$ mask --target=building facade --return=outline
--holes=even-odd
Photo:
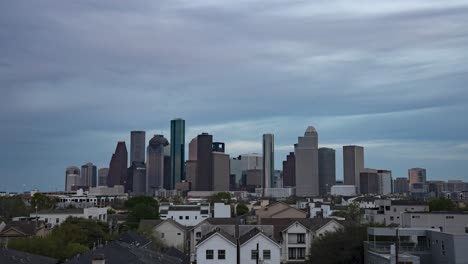
[[[352,146],[343,146],[343,159],[344,181],[344,185],[355,185],[359,194],[360,192],[360,173],[363,168],[364,170],[364,147],[358,146],[350,145]]]
[[[75,166],[71,166],[66,168],[65,177],[65,191],[72,191],[73,186],[80,186],[81,184],[81,172],[79,168]]]
[[[331,193],[331,186],[335,185],[336,179],[336,163],[335,158],[336,160],[335,150],[330,148],[319,148],[318,152],[319,158],[319,186],[320,184],[319,191],[320,195],[325,195]]]
[[[171,120],[171,166],[171,176],[169,188],[172,191],[175,187],[175,183],[185,179],[185,120],[179,118],[177,119]]]
[[[92,163],[87,163],[81,166],[81,185],[83,186],[96,187],[97,185],[97,167]]]
[[[145,162],[145,147],[146,143],[145,136],[145,131],[131,131],[130,150],[130,165],[134,162]]]
[[[121,141],[117,144],[115,152],[112,156],[109,167],[109,173],[107,179],[107,186],[112,187],[116,185],[123,185],[127,192],[128,188],[127,183],[128,158],[128,154],[125,142]]]
[[[303,137],[298,137],[298,142],[295,146],[295,158],[296,164],[295,168],[296,178],[296,195],[302,197],[319,196],[319,172],[318,149],[318,134],[315,128],[310,125],[305,132]]]
[[[165,153],[165,149],[169,144],[168,140],[162,135],[154,135],[152,139],[150,140],[147,148],[146,177],[146,193],[151,194],[155,191],[160,189],[164,189],[164,182],[165,166],[164,161]]]
[[[274,135],[272,134],[264,134],[262,143],[263,149],[263,169],[262,188],[272,188],[274,174],[273,176],[274,170]]]

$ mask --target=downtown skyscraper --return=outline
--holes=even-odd
[[[146,192],[149,194],[153,194],[155,190],[164,189],[164,178],[165,166],[164,161],[165,155],[165,149],[169,144],[168,140],[162,135],[155,135],[149,142],[147,149],[147,153],[146,172],[147,176],[146,181]]]
[[[97,167],[92,163],[87,163],[81,166],[81,184],[82,186],[95,187],[97,186]]]
[[[128,192],[127,176],[127,172],[128,154],[125,142],[121,141],[117,144],[115,152],[112,156],[111,161],[109,167],[109,173],[107,179],[107,186],[112,187],[116,185],[123,185]]]
[[[182,118],[179,118],[171,120],[171,140],[170,144],[171,150],[171,181],[169,186],[171,190],[175,188],[175,184],[180,181],[184,179],[185,175],[185,124],[185,120],[181,119]]]
[[[319,148],[318,152],[319,158],[319,189],[320,195],[325,195],[331,193],[331,188],[336,182],[336,159],[335,150],[330,148]]]
[[[319,195],[319,172],[318,149],[318,134],[316,130],[313,126],[309,126],[306,130],[303,137],[298,137],[298,142],[295,146],[296,176],[296,195],[302,197],[310,197]]]
[[[145,131],[131,131],[130,146],[130,166],[135,162],[145,162]]]
[[[360,173],[364,168],[364,148],[360,146],[351,145],[349,146],[343,146],[343,161],[344,183],[346,185],[355,185],[357,190],[358,194],[360,193]]]
[[[272,134],[264,134],[263,137],[263,172],[262,185],[263,189],[271,188],[275,187],[273,186],[274,168],[274,135]]]

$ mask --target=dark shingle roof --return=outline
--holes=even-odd
[[[310,230],[315,232],[321,228],[329,222],[333,220],[336,221],[336,220],[328,218],[323,219],[321,218],[303,219],[277,218],[271,218],[267,219],[262,219],[262,225],[274,225],[274,239],[278,242],[282,240],[281,233],[283,231],[295,222],[297,222],[305,227]]]
[[[152,241],[140,235],[133,231],[128,231],[120,236],[118,239],[118,241],[123,242],[127,244],[133,245],[137,247],[145,246],[149,244]]]
[[[198,241],[197,245],[199,245],[210,238],[212,236],[215,234],[218,234],[230,241],[231,243],[236,244],[237,244],[236,238],[235,238],[224,231],[221,229],[217,228],[212,231],[208,233],[204,236]]]
[[[58,263],[58,260],[44,256],[36,255],[20,251],[10,249],[2,248],[0,250],[0,263],[5,264],[15,264],[19,263],[32,264],[53,264]]]
[[[12,228],[20,232],[25,234],[25,236],[32,236],[36,234],[36,231],[39,229],[36,229],[36,222],[9,222],[11,223],[7,223],[3,229],[4,230],[1,230],[0,234]],[[42,221],[38,221],[38,227],[40,227],[43,223]]]

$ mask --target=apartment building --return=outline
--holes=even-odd
[[[366,209],[365,210],[363,221],[366,223],[378,223],[388,225],[394,225],[399,226],[401,223],[401,217],[402,213],[407,212],[425,212],[429,211],[429,206],[424,202],[420,201],[398,200],[391,200],[383,199],[381,200],[376,200],[375,202],[376,208]]]
[[[445,233],[456,235],[463,235],[468,234],[468,213],[464,212],[406,212],[402,214],[402,218],[401,227],[412,228],[426,228],[437,229]]]

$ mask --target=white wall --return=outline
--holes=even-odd
[[[214,218],[230,218],[231,216],[231,209],[230,205],[226,205],[223,203],[215,203],[214,206]]]
[[[172,246],[178,249],[183,252],[184,252],[184,245],[186,240],[184,231],[179,229],[173,224],[166,221],[154,228],[154,235],[158,236],[159,239],[163,242],[165,246],[171,247]]]
[[[168,212],[166,217],[162,216],[161,215],[161,219],[165,220],[166,219],[172,219],[182,225],[187,226],[194,226],[198,224],[209,217],[208,215],[203,215],[198,211],[189,210],[187,211],[168,211]],[[179,218],[182,217],[182,219]]]
[[[251,259],[251,251],[257,249],[257,243],[259,246],[259,252],[260,260],[264,260],[263,264],[279,264],[281,259],[280,258],[280,247],[262,235],[259,234],[253,238],[245,244],[241,245],[240,252],[240,263],[245,264],[256,264],[256,259]],[[263,259],[263,250],[270,250],[271,254],[271,259]]]
[[[211,238],[207,240],[196,248],[196,254],[197,264],[208,264],[212,263],[221,264],[237,264],[237,250],[236,246],[232,244],[218,234],[214,234]],[[214,259],[206,260],[206,250],[214,250]],[[225,250],[226,254],[226,258],[223,260],[218,259],[218,250]]]

